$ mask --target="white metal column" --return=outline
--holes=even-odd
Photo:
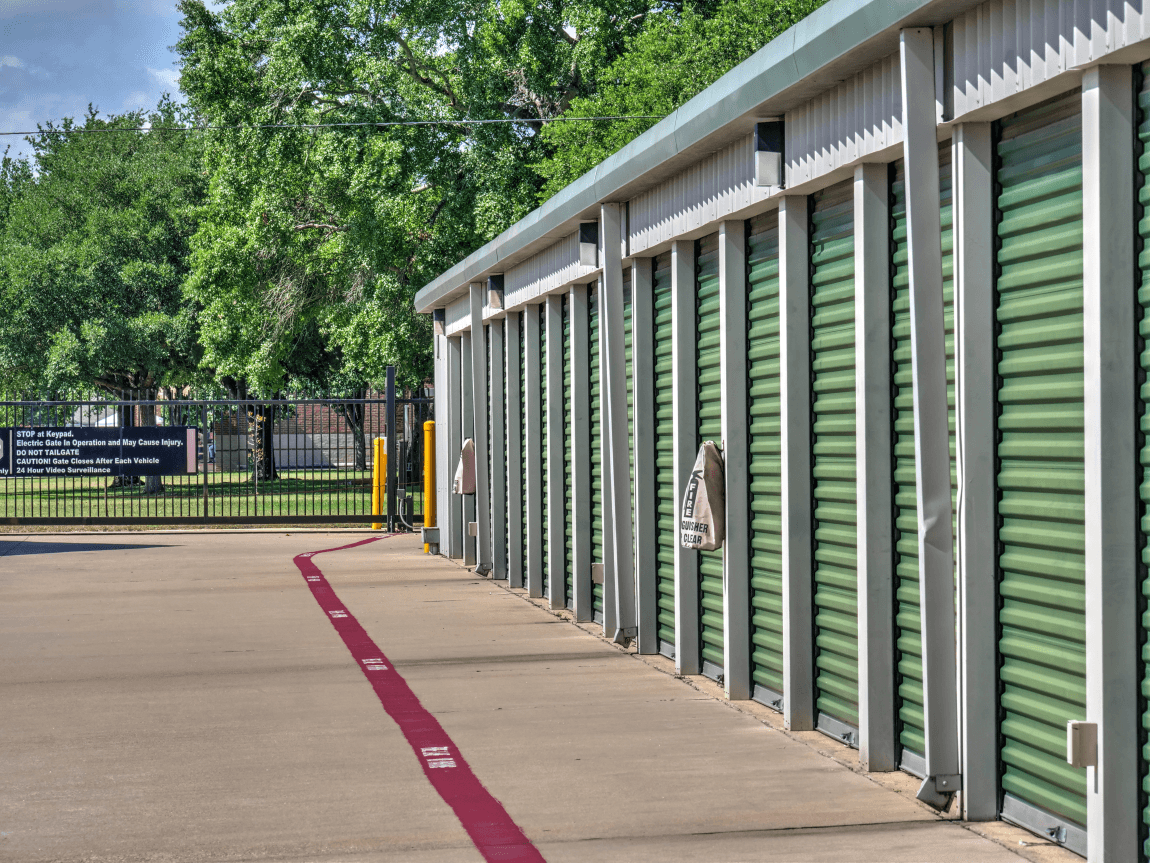
[[[961,799],[964,820],[985,821],[996,819],[998,773],[996,688],[992,683],[997,677],[995,474],[996,434],[995,404],[993,162],[991,123],[968,123],[955,126],[953,142],[953,177],[956,371],[956,425],[958,472],[958,575],[960,610],[961,727],[963,790]]]
[[[1140,599],[1137,518],[1138,505],[1136,479],[1139,456],[1136,434],[1135,272],[1134,117],[1133,71],[1129,65],[1088,68],[1082,79],[1085,431],[1086,720],[1098,725],[1097,767],[1087,767],[1087,844],[1090,863],[1114,863],[1136,859],[1140,851],[1139,760],[1135,757],[1140,745],[1138,611]]]
[[[505,481],[508,528],[507,533],[507,569],[510,588],[520,588],[525,586],[525,562],[523,552],[523,540],[525,527],[523,523],[523,484],[520,469],[523,457],[522,448],[523,406],[521,400],[520,363],[521,341],[520,322],[517,312],[506,316],[505,350],[504,359],[506,398],[506,464]]]
[[[525,421],[527,425],[526,482],[527,492],[526,529],[527,539],[526,586],[530,597],[542,597],[543,557],[542,540],[543,520],[546,510],[546,502],[542,497],[543,455],[541,432],[543,427],[542,404],[543,384],[541,348],[541,306],[528,304],[525,309],[522,337],[525,341],[526,404],[525,409]]]
[[[492,573],[492,566],[490,490],[491,464],[489,458],[487,359],[487,330],[483,321],[483,311],[486,288],[484,283],[472,283],[470,288],[471,346],[471,381],[473,438],[475,442],[476,492],[474,498],[477,526],[476,549],[476,573],[486,575]]]
[[[461,338],[443,336],[442,340],[444,348],[444,366],[445,386],[442,412],[437,414],[436,437],[437,443],[442,440],[444,457],[440,465],[446,479],[447,491],[446,499],[441,501],[440,516],[441,528],[440,547],[441,553],[452,559],[463,558],[462,496],[452,494],[452,484],[462,445],[462,425],[460,413],[462,399],[461,380]],[[437,409],[441,403],[437,396]]]
[[[504,348],[504,319],[498,318],[491,321],[489,325],[490,358],[488,372],[490,425],[491,479],[491,506],[490,523],[492,579],[508,579],[508,548],[506,539],[508,531],[507,482],[505,399]]]
[[[546,470],[548,479],[546,510],[548,529],[548,551],[549,607],[553,609],[566,608],[565,585],[564,547],[565,541],[563,448],[564,444],[563,383],[563,331],[561,295],[548,295],[545,302],[546,326],[546,346],[545,369],[547,393],[547,413],[544,419],[547,438]]]
[[[939,807],[948,802],[961,785],[959,761],[953,548],[944,312],[941,260],[941,230],[933,32],[929,28],[907,29],[900,34],[906,203],[908,235],[916,479],[919,540],[919,577],[922,643],[926,777],[918,793],[919,799]]]
[[[658,654],[657,539],[657,504],[655,494],[654,310],[653,297],[654,258],[636,258],[632,265],[632,359],[634,428],[636,577],[638,653]]]
[[[859,657],[859,715],[860,761],[867,771],[890,771],[896,768],[895,729],[893,539],[891,392],[891,318],[889,168],[884,164],[864,164],[854,170],[855,274],[857,561]]]
[[[724,688],[729,699],[749,699],[752,691],[750,654],[750,534],[747,336],[747,224],[740,220],[721,222],[719,229],[721,423],[725,482],[726,537],[723,554]]]
[[[700,674],[700,621],[698,552],[681,548],[677,540],[681,514],[681,500],[697,455],[697,339],[695,265],[695,244],[693,240],[673,241],[671,253],[673,326],[672,345],[673,379],[673,431],[676,541],[675,548],[675,596],[676,670],[681,674]]]
[[[600,337],[606,351],[606,375],[599,380],[607,396],[604,415],[603,461],[608,470],[609,485],[604,486],[604,497],[611,497],[611,518],[604,527],[612,532],[615,631],[606,633],[617,643],[627,643],[636,636],[632,511],[627,409],[624,311],[620,239],[622,228],[622,212],[620,204],[602,204],[601,209],[600,236],[600,260],[603,271],[600,296]]]
[[[781,451],[784,666],[784,691],[783,710],[786,727],[792,730],[814,730],[815,724],[813,645],[811,450],[809,207],[807,196],[784,196],[779,207]]]
[[[574,524],[573,539],[573,612],[577,620],[590,621],[593,617],[591,554],[590,371],[589,292],[587,284],[573,286],[570,290],[568,304],[570,323],[570,361],[572,388],[571,419],[572,436],[570,457]]]

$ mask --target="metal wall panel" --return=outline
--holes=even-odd
[[[589,308],[590,406],[590,452],[592,497],[591,558],[593,563],[604,564],[603,483],[601,389],[601,381],[599,359],[600,309],[598,285],[590,288]],[[592,583],[593,616],[595,621],[603,622],[603,583]]]
[[[469,330],[471,321],[470,298],[468,294],[445,308],[445,331],[447,335],[453,336]]]
[[[656,415],[655,451],[656,455],[656,495],[658,514],[657,546],[658,639],[661,653],[673,657],[675,650],[675,588],[674,567],[677,533],[675,519],[677,505],[674,478],[672,326],[671,254],[665,253],[655,258],[653,283],[655,367],[654,395]]]
[[[504,308],[511,309],[544,296],[595,272],[595,267],[580,264],[579,234],[575,232],[507,270],[504,276]]]
[[[1030,824],[1030,813],[1040,809],[1078,834],[1085,823],[1085,770],[1065,763],[1065,725],[1068,719],[1085,719],[1085,635],[1082,177],[1080,95],[1076,92],[1004,119],[997,128],[997,265],[998,541],[1000,758],[1004,816],[1045,833],[1049,819]]]
[[[758,201],[764,200],[772,188],[754,184],[754,154],[752,137],[748,135],[708,156],[652,189],[630,200],[628,204],[628,232],[629,254],[634,255],[719,220]]]
[[[900,56],[897,52],[830,88],[804,104],[786,113],[785,134],[786,181],[788,186],[809,181],[852,163],[865,156],[902,142],[902,120]]]
[[[913,406],[909,266],[903,162],[899,160],[892,167],[891,219],[893,308],[892,337],[894,391],[893,395],[896,615],[896,647],[899,738],[904,755],[904,768],[918,774],[925,751],[922,652],[919,579],[917,501]],[[949,140],[939,147],[940,204],[943,284],[945,311],[948,398],[950,431],[952,505],[957,492],[957,468],[955,444],[955,370],[952,164]]]
[[[781,444],[779,280],[779,235],[777,210],[751,220],[747,248],[748,443],[749,461],[751,618],[751,670],[755,698],[776,707],[784,691],[783,672]]]
[[[812,196],[810,238],[811,276],[813,496],[814,500],[813,552],[816,704],[820,729],[840,736],[848,734],[843,725],[856,730],[849,742],[857,745],[858,711],[857,527],[856,486],[855,372],[853,182],[847,180]]]
[[[992,0],[959,15],[952,21],[953,57],[952,117],[959,120],[963,115],[1049,81],[1059,75],[1099,61],[1106,56],[1150,37],[1150,5],[1122,0]]]
[[[709,439],[722,447],[722,429],[719,270],[718,234],[713,234],[698,242],[696,248],[696,295],[697,435],[696,448]],[[700,647],[703,672],[713,677],[721,676],[724,663],[723,549],[699,552]]]

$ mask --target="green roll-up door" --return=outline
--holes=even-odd
[[[1145,345],[1150,343],[1150,233],[1150,178],[1150,63],[1142,66],[1142,85],[1138,98],[1138,168],[1142,176],[1142,183],[1138,191],[1138,202],[1143,217],[1137,223],[1143,251],[1139,257],[1141,283],[1138,292],[1141,317],[1139,335]],[[1142,659],[1146,663],[1142,687],[1143,703],[1142,725],[1143,729],[1142,776],[1144,837],[1150,837],[1150,543],[1145,542],[1150,536],[1150,484],[1144,481],[1138,486],[1141,500],[1140,524],[1143,543],[1141,555],[1145,576],[1142,586],[1143,597],[1142,628]],[[1144,438],[1139,461],[1145,478],[1150,467],[1150,408],[1150,352],[1143,350],[1140,355],[1143,378],[1139,393],[1142,410],[1140,425]],[[1150,860],[1150,838],[1143,844],[1143,860]]]
[[[632,326],[632,298],[631,267],[625,267],[623,281],[625,360],[628,430],[629,479],[631,494],[631,504],[632,538],[635,542],[635,515],[634,504],[636,499],[635,492],[634,429],[634,396],[632,352],[633,337]]]
[[[574,531],[574,517],[573,484],[571,475],[572,467],[573,428],[572,417],[572,375],[571,360],[570,309],[569,294],[564,294],[562,300],[563,340],[563,426],[564,430],[563,445],[564,517],[565,538],[564,536],[565,608],[571,608],[573,603]]]
[[[543,508],[542,517],[542,587],[543,596],[548,596],[550,580],[549,561],[549,493],[548,488],[549,444],[547,432],[548,401],[547,370],[547,327],[546,304],[542,303],[536,308],[540,318],[540,356],[542,368],[541,381],[541,423],[537,432],[541,437],[542,442],[541,499]]]
[[[698,242],[696,249],[696,313],[697,335],[696,345],[697,381],[697,446],[709,440],[721,445],[722,438],[719,267],[718,235],[714,234]],[[700,647],[703,673],[714,678],[721,677],[724,662],[723,577],[723,556],[721,548],[713,551],[699,552],[700,618]]]
[[[506,474],[506,466],[510,464],[509,455],[509,440],[506,436],[508,424],[508,400],[510,396],[508,390],[506,376],[507,328],[507,319],[503,318],[500,323],[502,334],[502,342],[503,350],[495,373],[504,377],[503,390],[503,400],[499,407],[502,412],[505,439],[501,444],[504,455],[503,459],[505,476]],[[505,495],[505,507],[503,539],[504,547],[507,551],[507,559],[510,559],[510,510],[507,504],[509,490]],[[509,570],[506,574],[510,585],[510,575]]]
[[[781,440],[778,220],[776,211],[757,217],[750,222],[747,247],[748,431],[749,462],[751,602],[751,657],[755,699],[780,709],[783,687]]]
[[[1085,770],[1067,765],[1065,758],[1065,722],[1085,718],[1083,330],[1082,185],[1080,96],[1077,92],[1006,118],[997,124],[997,346],[998,454],[999,701],[1003,817],[1045,833],[1051,816],[1066,825],[1067,844],[1073,848],[1086,837]]]
[[[893,391],[896,606],[897,699],[900,743],[903,750],[902,767],[923,776],[925,745],[919,579],[917,501],[914,437],[911,329],[905,186],[903,161],[893,164],[891,205],[893,310]],[[955,450],[955,375],[952,183],[950,141],[940,146],[940,203],[951,465],[952,508],[957,485]]]
[[[593,563],[603,563],[603,528],[602,433],[600,395],[599,338],[599,292],[597,286],[592,286],[589,301],[590,418],[590,457],[592,512],[591,535],[591,559]],[[603,613],[603,584],[592,583],[593,612],[595,620],[601,622]]]
[[[812,417],[814,522],[813,527],[815,664],[816,703],[820,729],[857,745],[858,711],[858,668],[856,512],[856,462],[853,195],[853,183],[846,180],[812,196],[810,236],[811,247]]]
[[[527,585],[527,563],[528,559],[527,528],[527,465],[528,427],[526,405],[526,357],[525,312],[518,312],[520,340],[519,369],[520,387],[519,391],[521,448],[520,478],[521,492],[521,532],[521,583],[525,589]]]
[[[655,451],[656,455],[655,492],[658,513],[656,582],[658,595],[658,633],[660,652],[673,658],[675,653],[675,588],[674,567],[676,543],[673,426],[673,392],[671,258],[669,252],[655,257],[653,286],[654,324],[653,342],[654,350]]]

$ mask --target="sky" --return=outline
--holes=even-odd
[[[104,115],[155,106],[165,91],[178,99],[178,72],[172,47],[179,38],[179,15],[175,0],[0,0],[0,132],[35,130],[37,123],[84,115],[90,102]],[[21,137],[0,136],[0,152],[10,145],[10,155],[27,155],[30,149]]]

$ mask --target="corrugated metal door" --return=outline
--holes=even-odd
[[[1138,293],[1141,316],[1139,333],[1143,347],[1150,341],[1150,258],[1145,251],[1150,249],[1150,199],[1150,63],[1141,68],[1142,86],[1138,98],[1138,142],[1139,169],[1142,173],[1142,186],[1138,190],[1138,200],[1142,217],[1137,224],[1144,251],[1139,258],[1141,281]],[[1143,696],[1150,695],[1150,543],[1145,542],[1150,536],[1150,485],[1144,481],[1138,485],[1141,501],[1140,524],[1144,545],[1140,553],[1145,575],[1142,587],[1143,596],[1142,629],[1142,659],[1147,662],[1142,688]],[[1144,375],[1139,394],[1142,408],[1141,427],[1143,431],[1150,428],[1150,354],[1144,349],[1140,352],[1141,370]],[[1150,792],[1150,744],[1146,744],[1142,751],[1143,791]],[[1150,435],[1144,435],[1140,461],[1144,479],[1150,464]],[[1150,741],[1150,700],[1144,700],[1142,718],[1143,740]],[[1144,798],[1143,823],[1143,836],[1150,835],[1150,798]],[[1150,860],[1150,840],[1143,845],[1143,860]]]
[[[998,238],[997,269],[998,381],[999,669],[1001,772],[1004,817],[1045,832],[1051,816],[1067,825],[1068,845],[1085,838],[1085,771],[1065,762],[1065,723],[1085,716],[1082,192],[1080,96],[1077,92],[1004,119],[997,126]]]
[[[521,436],[520,446],[521,460],[520,466],[521,532],[521,559],[522,564],[521,583],[525,589],[527,585],[527,563],[528,559],[527,544],[527,453],[528,427],[526,405],[526,355],[525,312],[518,312],[520,340],[519,369],[520,388],[519,393]]]
[[[755,699],[780,709],[783,690],[782,549],[781,498],[781,439],[778,220],[776,211],[752,219],[748,226],[747,261],[748,417],[751,577],[751,660]]]
[[[673,427],[673,392],[671,258],[668,252],[655,258],[653,284],[654,328],[653,340],[654,350],[655,454],[656,452],[655,491],[658,512],[657,549],[658,633],[660,652],[673,658],[675,653],[675,594],[674,565],[676,544]]]
[[[714,234],[698,242],[696,249],[696,314],[697,332],[696,355],[698,381],[697,386],[697,446],[709,440],[721,445],[722,438],[719,267],[718,235]],[[721,548],[713,551],[699,552],[700,618],[700,645],[703,674],[715,678],[721,678],[724,661],[723,574],[723,554]]]
[[[547,344],[547,326],[546,303],[541,303],[535,309],[540,318],[540,359],[542,367],[541,382],[541,424],[536,433],[542,437],[542,462],[541,499],[543,507],[542,520],[542,588],[543,596],[548,596],[550,580],[549,555],[549,497],[548,486],[549,444],[547,430],[548,403]]]
[[[602,434],[600,395],[599,338],[599,287],[592,285],[590,293],[589,305],[590,411],[590,457],[592,512],[591,535],[591,559],[593,563],[603,563],[603,533]],[[603,584],[592,583],[593,616],[598,623],[603,621]]]
[[[820,729],[857,745],[858,709],[858,632],[857,627],[856,484],[853,183],[846,180],[812,196],[810,236],[811,240],[812,419],[814,520],[813,527],[815,661],[816,702]]]
[[[627,266],[624,270],[623,286],[624,316],[625,364],[627,402],[629,479],[631,494],[631,503],[632,537],[634,542],[635,532],[635,516],[634,505],[635,499],[634,422],[634,388],[632,374],[633,367],[632,356],[633,333],[632,328],[632,295],[631,268]]]
[[[902,767],[920,776],[924,773],[925,734],[924,730],[922,656],[919,598],[917,497],[914,441],[913,392],[908,257],[904,168],[902,159],[893,164],[891,205],[893,309],[893,392],[896,604],[897,694],[900,743],[903,749]],[[940,201],[943,281],[945,313],[952,498],[953,506],[957,480],[955,453],[955,391],[953,287],[953,215],[950,141],[940,146]]]
[[[569,294],[564,294],[562,300],[563,340],[563,424],[564,428],[563,447],[564,512],[565,590],[565,607],[571,608],[573,603],[574,529],[574,513],[572,471],[573,426],[572,419],[572,380]]]

